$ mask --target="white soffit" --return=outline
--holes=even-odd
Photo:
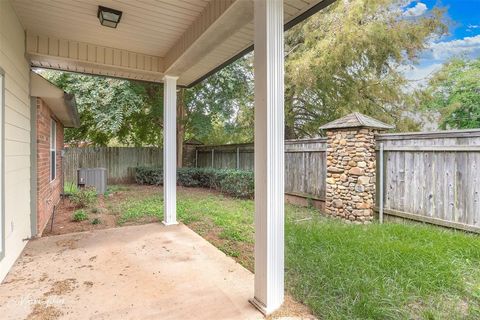
[[[253,45],[253,0],[76,0],[11,0],[14,8],[27,34],[27,54],[33,66],[147,81],[161,82],[165,73],[179,77],[178,85],[189,85],[200,79]],[[318,8],[320,3],[330,3],[334,0],[284,0],[284,22],[288,23],[313,8]],[[121,20],[116,29],[101,26],[96,15],[99,5],[123,11]]]

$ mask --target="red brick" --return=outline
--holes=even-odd
[[[59,203],[62,190],[62,165],[61,150],[63,149],[64,139],[63,135],[64,129],[62,124],[55,117],[45,102],[37,97],[37,122],[36,126],[37,130],[37,234],[41,235],[45,227],[53,212],[53,207]],[[56,142],[57,146],[56,177],[53,181],[50,181],[50,133],[51,119],[56,120]]]

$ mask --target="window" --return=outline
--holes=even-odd
[[[55,180],[56,176],[56,121],[52,119],[51,118],[50,137],[50,174],[51,172],[50,179],[51,181]]]

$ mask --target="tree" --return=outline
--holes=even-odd
[[[253,92],[254,88],[253,77],[253,55],[247,55],[224,68],[192,88],[185,91],[185,105],[186,109],[185,126],[185,134],[187,138],[193,137],[207,144],[217,144],[251,142],[253,138]]]
[[[157,84],[147,84],[109,78],[84,75],[55,71],[43,71],[42,75],[64,90],[75,95],[81,121],[81,127],[77,129],[67,129],[65,133],[65,141],[73,143],[85,141],[99,145],[108,145],[114,142],[126,145],[160,145],[161,129],[161,116],[163,109],[162,99],[159,93],[161,86]]]
[[[98,145],[110,145],[163,146],[163,84],[149,83],[115,79],[56,71],[44,70],[42,75],[67,92],[75,94],[81,120],[81,127],[77,129],[68,129],[65,136],[66,142],[76,142],[85,141]],[[192,137],[210,144],[240,142],[250,142],[253,138],[253,71],[252,56],[248,55],[223,69],[190,89],[180,88],[177,94],[177,122],[178,163],[181,167],[183,141]]]
[[[442,69],[437,72],[429,81],[429,85],[424,91],[420,92],[422,107],[440,112],[441,128],[445,129],[454,128],[458,129],[475,128],[480,128],[480,57],[476,59],[455,58],[443,65]]]
[[[286,138],[294,138],[318,135],[320,125],[353,111],[358,111],[397,125],[397,129],[404,130],[415,129],[416,125],[402,116],[411,104],[410,96],[404,89],[406,81],[398,67],[408,62],[415,62],[420,52],[426,48],[427,40],[436,35],[440,35],[446,33],[446,25],[442,22],[443,10],[433,9],[426,15],[419,17],[404,17],[402,7],[406,1],[384,0],[342,0],[335,3],[289,31],[286,36],[286,86],[285,90]]]
[[[185,140],[186,118],[187,115],[186,110],[186,100],[185,102],[186,89],[180,88],[177,93],[177,135],[176,139],[177,143],[177,167],[179,168],[183,167],[183,145]]]

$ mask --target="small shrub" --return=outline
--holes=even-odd
[[[179,168],[177,171],[177,183],[182,186],[187,187],[199,187],[216,189],[232,196],[244,198],[252,198],[254,194],[254,176],[252,171],[247,171],[228,169],[196,168]],[[136,169],[136,180],[138,184],[157,185],[163,185],[163,170],[160,168],[150,168],[140,167]]]
[[[83,188],[81,189],[77,192],[71,195],[70,199],[75,206],[80,208],[84,208],[96,203],[97,199],[97,194],[95,188],[87,187],[88,188]]]
[[[187,187],[194,187],[213,188],[213,183],[215,175],[216,170],[208,168],[181,168],[177,170],[177,178],[178,184]]]
[[[88,219],[88,216],[86,211],[84,210],[77,210],[76,212],[75,210],[73,217],[73,221],[78,222],[83,221]]]
[[[215,187],[220,190],[220,191],[233,196],[244,198],[249,198],[253,197],[254,193],[254,177],[253,172],[249,171],[231,170],[226,170],[217,178],[219,186]]]
[[[94,207],[95,208],[91,208],[91,212],[94,213],[98,213],[99,209],[98,211],[98,208]]]
[[[136,167],[136,181],[138,184],[155,185],[163,185],[163,169],[159,168],[158,168]]]
[[[92,225],[96,225],[101,224],[101,220],[98,218],[94,218],[91,222]]]
[[[78,192],[79,190],[76,184],[72,182],[65,182],[64,187],[64,193],[66,196],[70,196]]]

